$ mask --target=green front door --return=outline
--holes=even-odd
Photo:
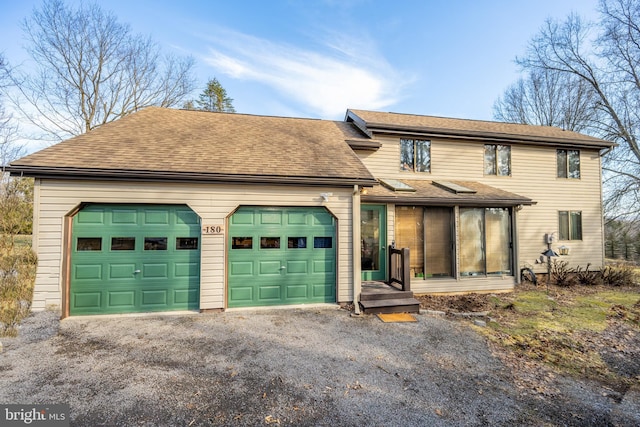
[[[189,207],[182,205],[127,205],[93,204],[85,207],[74,216],[72,226],[69,310],[71,315],[188,310],[199,309],[200,243],[200,231],[199,218]]]
[[[229,218],[228,249],[228,307],[260,306],[336,302],[336,219],[323,207],[241,207]]]
[[[386,280],[386,205],[361,205],[361,260],[362,280]]]

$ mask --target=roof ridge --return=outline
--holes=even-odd
[[[391,111],[387,112],[374,110],[354,109],[348,109],[353,112],[360,111],[372,113],[391,114],[405,116],[423,117],[440,119],[449,120],[464,121],[496,124],[503,124],[521,126],[529,126],[549,128],[554,128],[565,131],[570,132],[579,133],[575,131],[566,130],[556,126],[532,124],[519,123],[494,120],[480,119],[465,118],[425,114],[407,113],[395,112]]]

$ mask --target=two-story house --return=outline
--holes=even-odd
[[[562,247],[571,265],[603,265],[603,240],[600,156],[612,143],[555,128],[354,110],[348,110],[344,121],[334,121],[148,108],[13,162],[8,169],[14,175],[35,177],[33,246],[39,260],[32,308],[60,307],[63,316],[73,315],[178,310],[221,310],[235,307],[358,302],[363,281],[384,280],[388,275],[386,251],[389,245],[410,248],[411,287],[416,293],[512,290],[524,265],[534,266],[547,246],[545,235],[553,236],[552,250]]]
[[[591,264],[596,269],[604,265],[601,178],[601,152],[612,147],[612,143],[559,128],[355,110],[348,110],[345,121],[353,123],[371,139],[367,144],[351,144],[362,161],[381,185],[362,191],[362,215],[363,269],[365,278],[380,279],[386,275],[383,252],[385,243],[394,241],[396,246],[411,248],[412,289],[417,292],[491,291],[512,289],[522,267],[528,266],[541,273],[547,270],[541,256],[551,238],[551,248],[572,266]],[[372,244],[376,247],[374,257],[369,256]]]

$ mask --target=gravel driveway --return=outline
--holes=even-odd
[[[560,394],[550,397],[517,387],[512,373],[492,354],[485,341],[466,323],[418,314],[416,323],[382,323],[376,316],[350,317],[349,312],[332,306],[317,308],[232,311],[212,314],[72,318],[59,322],[54,312],[36,313],[24,322],[19,339],[3,339],[4,351],[0,356],[0,403],[70,403],[72,425],[139,425],[158,426],[235,425],[383,426],[578,425],[640,425],[640,388],[626,394],[623,399],[612,399],[596,385],[560,378],[555,382]]]

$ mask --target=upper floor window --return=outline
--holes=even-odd
[[[582,240],[582,211],[559,211],[559,240]]]
[[[400,168],[402,171],[423,172],[430,172],[431,157],[430,152],[430,148],[431,142],[426,140],[400,139]]]
[[[557,178],[573,178],[577,179],[580,178],[580,150],[571,150],[557,149]]]
[[[511,176],[511,147],[508,145],[484,145],[484,174],[486,175]]]

